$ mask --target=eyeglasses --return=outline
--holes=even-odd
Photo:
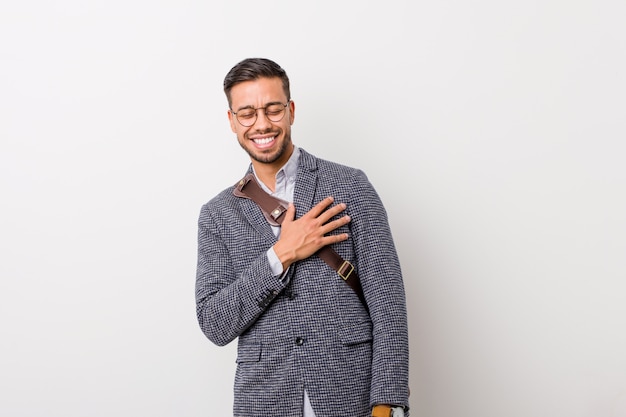
[[[279,103],[271,103],[264,107],[254,108],[244,108],[237,112],[232,112],[232,113],[240,124],[245,127],[251,127],[257,122],[257,110],[263,110],[266,117],[272,122],[278,122],[282,120],[286,112],[286,108],[290,101],[285,104]]]

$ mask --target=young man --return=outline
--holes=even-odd
[[[302,416],[329,417],[405,416],[408,409],[408,337],[405,299],[401,270],[383,206],[376,192],[362,171],[317,158],[292,144],[291,129],[295,115],[295,105],[290,96],[289,80],[284,70],[272,60],[245,59],[230,70],[224,81],[224,90],[229,103],[228,119],[240,145],[250,155],[251,163],[247,173],[265,191],[284,201],[285,213],[280,213],[282,224],[278,223],[246,193],[247,180],[226,189],[203,206],[199,217],[198,258],[196,289],[197,315],[201,329],[213,343],[222,346],[238,338],[237,366],[234,390],[234,415],[244,417]],[[320,256],[330,247],[345,261],[337,268],[329,266]],[[354,291],[349,284],[358,275],[360,282]]]

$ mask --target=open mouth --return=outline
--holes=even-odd
[[[276,137],[277,136],[270,136],[272,137],[259,138],[255,138],[251,140],[259,147],[266,147],[270,145],[275,141]]]

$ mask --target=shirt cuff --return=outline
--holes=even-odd
[[[283,267],[281,262],[274,250],[273,247],[270,247],[267,252],[267,256],[272,273],[284,284],[287,284],[289,281],[287,274],[289,268],[283,272]]]

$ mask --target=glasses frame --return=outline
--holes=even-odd
[[[265,117],[271,122],[276,123],[281,121],[285,116],[287,112],[286,110],[287,106],[291,103],[291,99],[285,104],[280,102],[276,102],[270,103],[263,107],[253,108],[255,107],[246,107],[241,109],[237,112],[234,112],[231,107],[231,112],[235,117],[235,118],[240,125],[244,127],[251,127],[257,122],[258,118],[258,110],[262,110]],[[270,106],[276,105],[278,104],[282,105],[284,110],[281,117],[277,120],[271,120],[267,114],[267,108]],[[245,110],[254,110],[255,114],[254,118],[251,124],[245,124],[240,121],[238,117],[238,113]]]

